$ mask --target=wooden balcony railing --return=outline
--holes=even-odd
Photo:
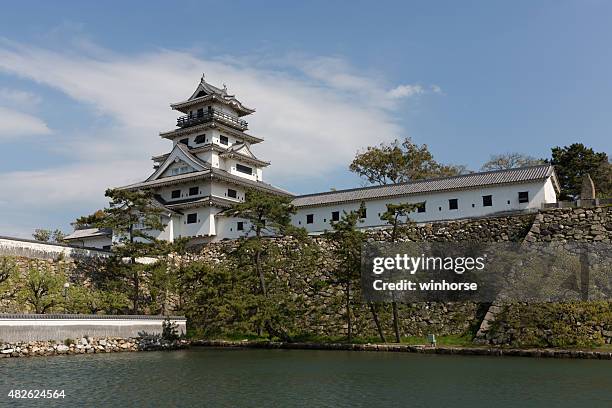
[[[177,118],[177,126],[183,128],[192,126],[214,120],[216,120],[245,131],[248,127],[248,122],[238,117],[215,109],[211,109],[199,115],[187,115]]]

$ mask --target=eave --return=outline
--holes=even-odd
[[[214,206],[222,208],[229,208],[236,204],[240,203],[240,201],[235,201],[213,196],[205,196],[197,199],[178,203],[167,202],[164,206],[170,209],[185,209],[206,206]]]
[[[190,108],[197,105],[208,102],[219,102],[229,106],[237,112],[240,117],[254,113],[255,109],[248,108],[232,96],[223,97],[222,95],[211,94],[185,101],[174,103],[170,105],[172,109],[177,110],[184,113],[188,113],[189,109]]]
[[[259,167],[266,167],[270,165],[270,162],[261,160],[256,158],[250,157],[246,155],[236,152],[227,152],[227,151],[220,154],[220,157],[229,158],[234,158],[234,157],[238,158],[243,161],[246,162],[253,164]]]
[[[263,142],[263,139],[237,130],[219,122],[214,120],[199,125],[176,129],[169,131],[159,133],[160,137],[172,140],[182,136],[186,136],[203,131],[209,128],[217,128],[222,131],[237,138],[247,141],[251,144]]]

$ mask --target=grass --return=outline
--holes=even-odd
[[[346,337],[342,336],[324,336],[308,334],[300,334],[292,338],[292,342],[309,343],[347,343]],[[472,338],[470,335],[450,335],[446,336],[436,336],[437,346],[468,346],[473,347]],[[243,334],[235,333],[233,334],[227,334],[206,338],[210,340],[241,341],[246,340],[252,342],[264,342],[269,341],[268,337],[257,336],[252,334]],[[406,336],[402,338],[401,344],[406,345],[423,345],[428,344],[426,336]],[[382,343],[379,337],[356,337],[352,339],[351,343],[355,344]],[[387,336],[387,343],[393,344],[393,336]],[[198,335],[193,338],[203,338]],[[276,342],[280,339],[272,339]]]
[[[465,335],[458,335],[436,336],[436,341],[438,346],[452,346],[473,347],[474,345],[472,342],[472,336],[463,334]],[[409,336],[401,338],[402,344],[415,345],[419,345],[428,344],[426,336]]]

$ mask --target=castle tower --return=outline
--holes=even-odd
[[[172,104],[171,108],[184,114],[177,119],[177,129],[160,133],[161,137],[172,141],[172,150],[168,153],[152,157],[154,172],[145,181],[120,188],[133,190],[148,189],[153,191],[160,206],[167,210],[164,216],[165,230],[159,232],[158,239],[173,240],[178,237],[191,237],[195,243],[244,236],[250,228],[246,221],[225,216],[220,212],[237,202],[244,201],[247,189],[254,189],[291,197],[290,193],[263,182],[263,171],[270,163],[256,157],[251,150],[251,145],[262,142],[262,139],[246,133],[249,124],[242,118],[256,111],[242,104],[234,95],[229,94],[226,87],[218,88],[206,82],[203,75],[197,88],[187,100]]]

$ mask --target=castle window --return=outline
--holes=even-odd
[[[193,213],[191,214],[187,214],[187,224],[190,224],[197,223],[197,213]]]
[[[227,196],[233,198],[237,198],[237,191],[232,189],[228,189],[227,192]]]
[[[426,204],[425,202],[418,204],[417,211],[419,213],[425,213],[426,211]]]
[[[482,196],[483,203],[483,207],[488,207],[493,205],[492,200],[492,195],[484,195],[486,196]]]
[[[236,170],[242,173],[249,174],[247,175],[252,175],[252,168],[250,167],[239,164],[236,164]]]
[[[219,139],[219,143],[223,145],[228,145],[229,141],[227,136],[220,135]]]
[[[457,210],[458,208],[458,199],[449,199],[449,210]]]
[[[367,216],[367,210],[364,206],[363,208],[360,208],[359,212],[359,216],[361,219],[365,219]]]
[[[171,175],[177,175],[189,172],[189,169],[191,169],[187,166],[182,166],[180,167],[176,167],[171,169]]]
[[[199,108],[197,111],[197,117],[203,117],[204,115],[204,113],[203,108]]]
[[[519,192],[518,195],[518,199],[519,203],[528,203],[529,201],[529,193],[526,191],[522,192]]]
[[[334,221],[339,221],[340,219],[340,215],[339,211],[334,211],[332,212],[332,216],[331,220]]]
[[[306,223],[309,224],[313,224],[314,222],[314,215],[312,214],[307,214],[306,219]]]
[[[173,199],[180,198],[181,194],[181,190],[173,190],[171,193],[171,198]]]
[[[197,144],[201,144],[205,142],[206,140],[206,135],[204,134],[196,136],[196,137],[194,141]]]
[[[185,139],[182,139],[178,142],[187,146],[188,146],[189,142],[189,139],[187,138],[183,138]]]
[[[239,231],[243,231],[244,229],[244,222],[240,221],[238,222],[237,223],[237,230]]]
[[[195,186],[197,187],[193,187],[189,188],[189,195],[191,196],[200,194],[199,193],[199,187]]]

